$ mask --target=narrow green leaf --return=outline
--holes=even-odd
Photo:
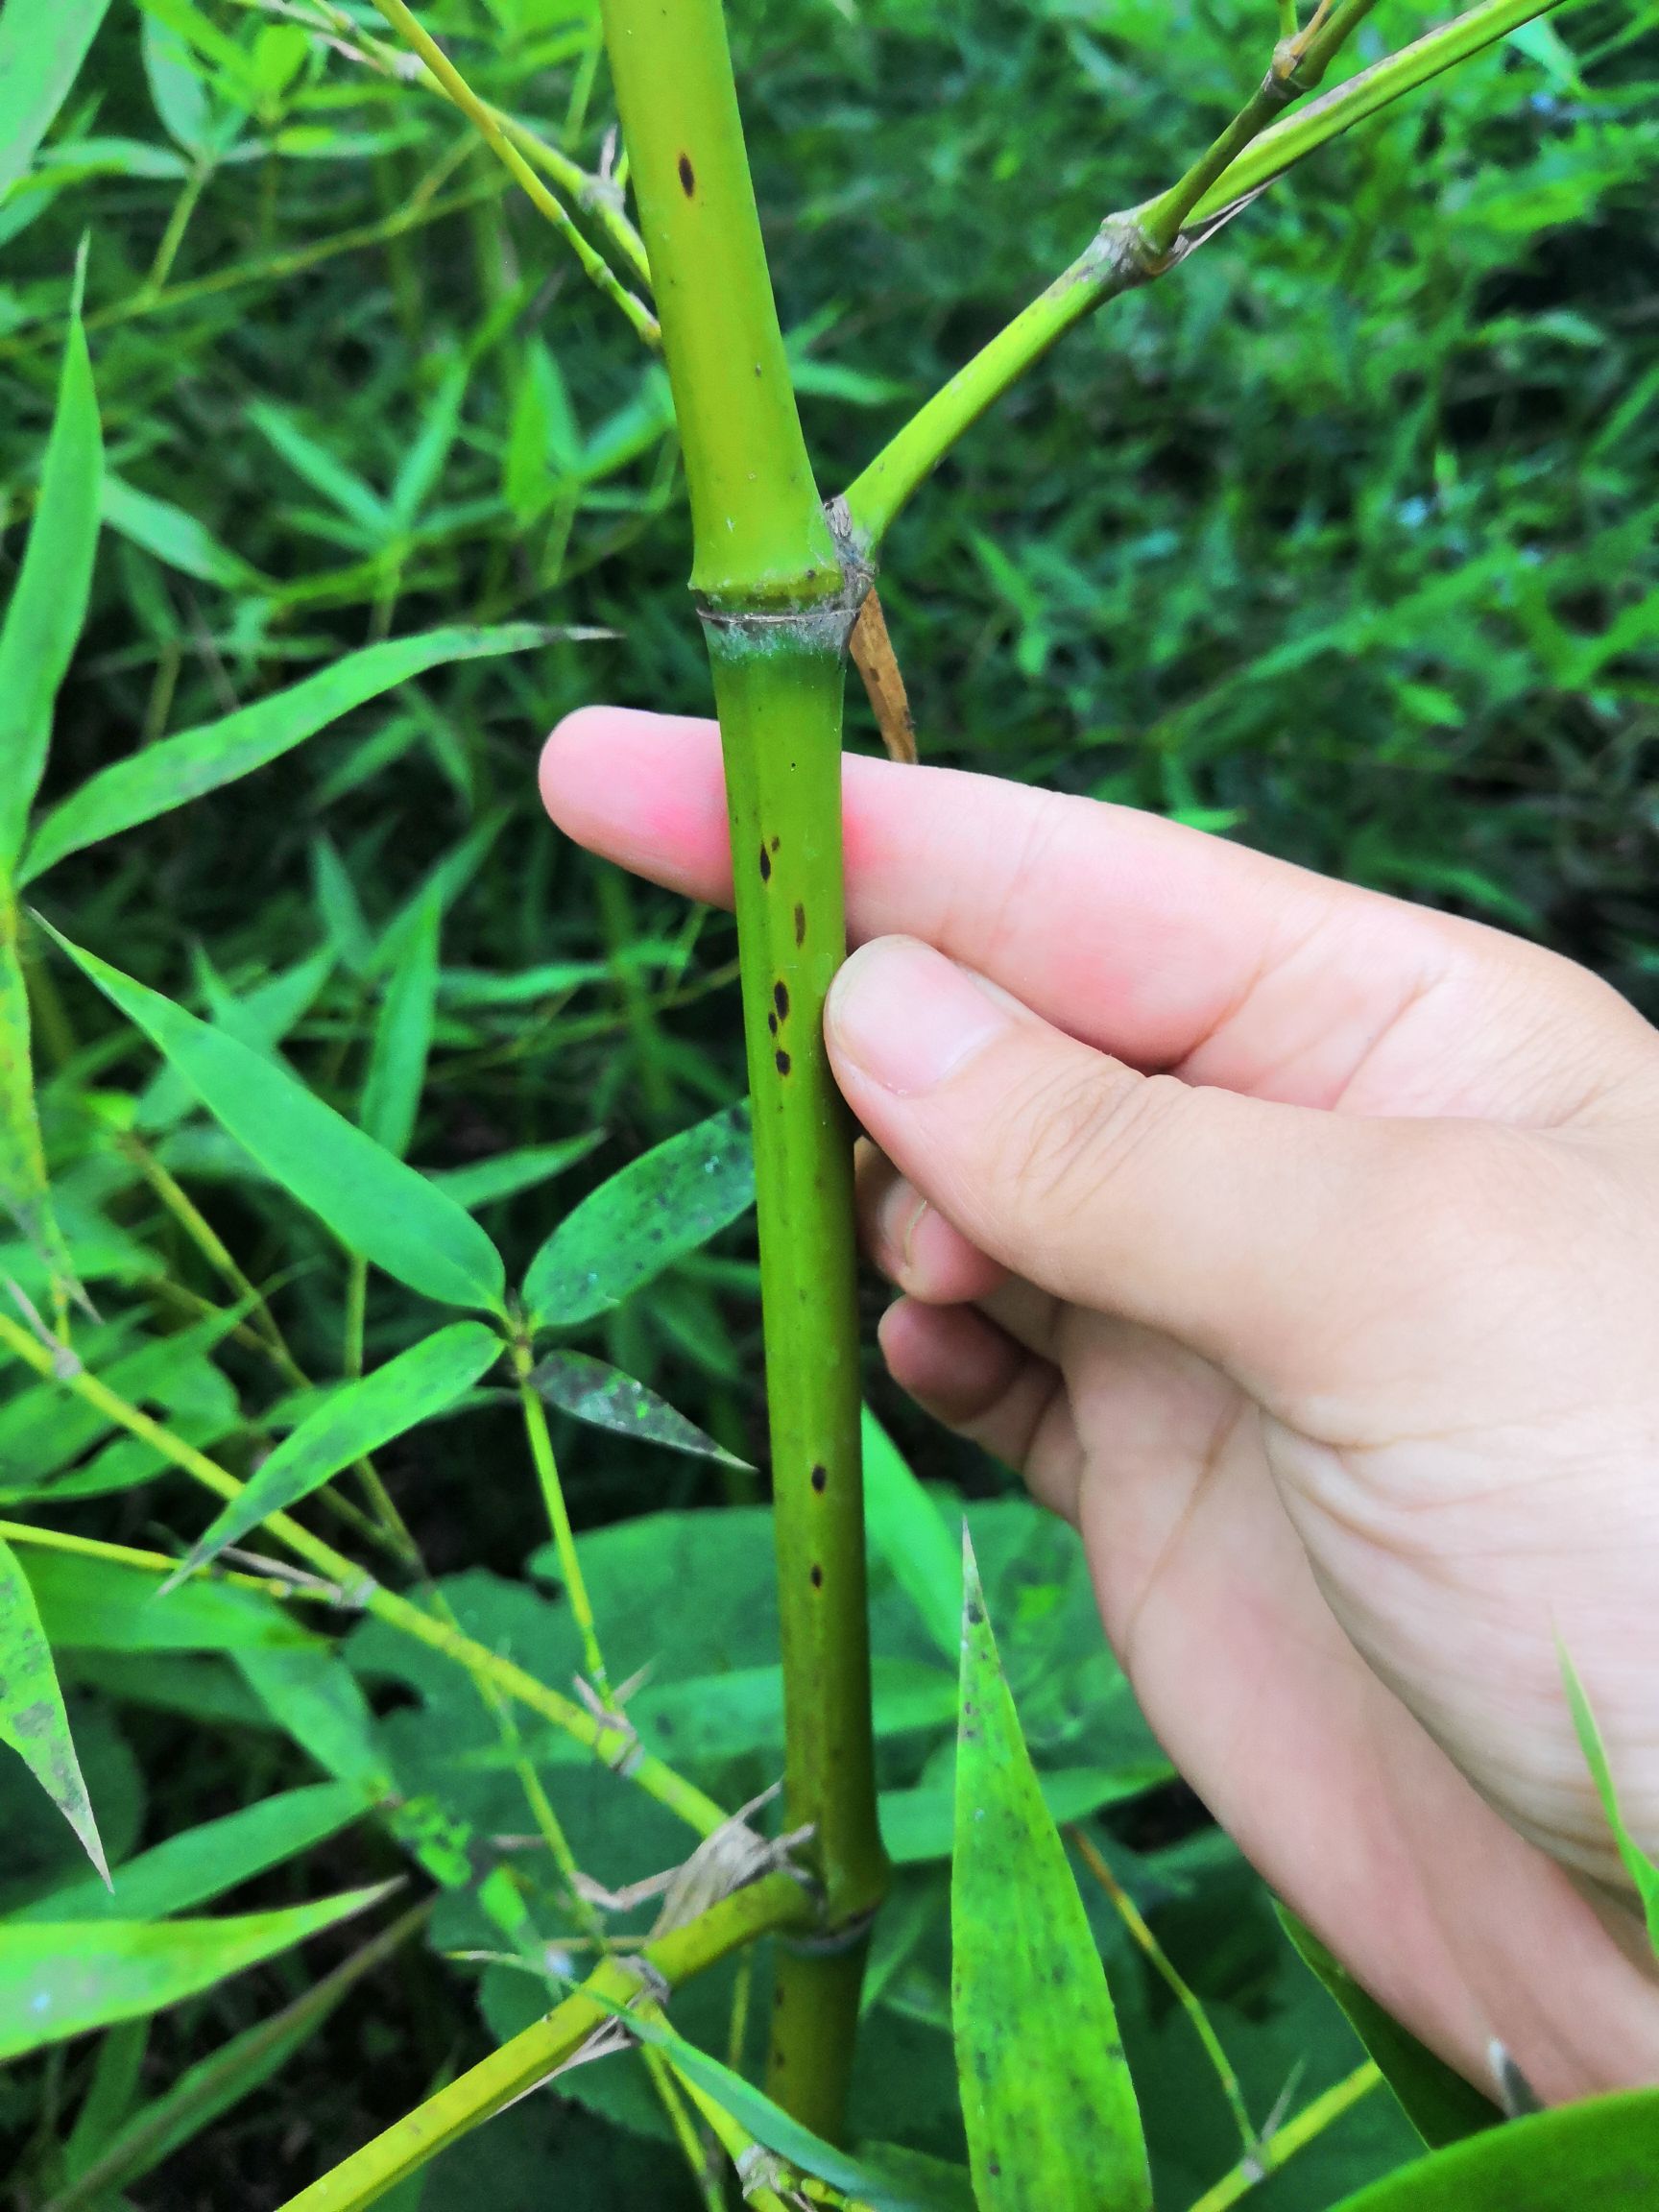
[[[555,1177],[591,1152],[604,1139],[604,1131],[596,1130],[558,1143],[518,1148],[454,1168],[425,1170],[429,1180],[469,1212],[518,1194]]]
[[[424,410],[421,424],[398,470],[390,500],[392,517],[399,529],[410,530],[439,482],[457,435],[469,374],[469,363],[464,360],[452,364]]]
[[[157,1575],[103,1557],[43,1550],[26,1551],[23,1564],[49,1642],[53,1647],[115,1651],[206,1650],[313,1645],[318,1640],[276,1601],[257,1590],[224,1582],[197,1580],[162,1596]]]
[[[910,1599],[938,1647],[953,1664],[959,1659],[962,1600],[961,1555],[941,1513],[875,1416],[865,1407],[861,1413],[866,1528],[868,1540]]]
[[[589,1425],[734,1467],[748,1466],[641,1382],[598,1359],[577,1352],[558,1351],[542,1358],[531,1373],[531,1383],[546,1403]]]
[[[971,1545],[964,1530],[964,1604],[951,1901],[953,2027],[964,2118],[976,2200],[987,2212],[1151,2212],[1150,2176],[1139,2112],[1103,1969],[1055,1824],[1045,1804],[1001,1668]]]
[[[109,0],[9,0],[0,14],[0,195],[25,173],[70,89],[107,11]]]
[[[1565,1647],[1558,1646],[1558,1660],[1576,1734],[1622,1862],[1643,1906],[1649,1944],[1659,1958],[1659,1867],[1646,1853],[1630,1830],[1622,1811],[1599,1728],[1579,1677]]]
[[[425,1919],[426,1908],[417,1907],[378,1934],[284,2008],[235,2036],[188,2070],[100,2144],[95,2162],[69,2161],[73,2180],[53,2199],[46,2212],[64,2212],[109,2204],[109,2193],[141,2178],[267,2080],[320,2029],[351,1987],[394,1953]]]
[[[89,1881],[62,1887],[8,1916],[7,1925],[21,1922],[86,1923],[103,1920],[158,1920],[201,1906],[341,1832],[363,1815],[367,1805],[363,1791],[347,1783],[329,1782],[291,1790],[173,1837],[116,1867],[108,1889]]]
[[[754,1202],[755,1183],[747,1102],[724,1110],[643,1154],[581,1202],[535,1255],[525,1279],[524,1295],[534,1325],[568,1327],[602,1314],[743,1214]]]
[[[55,702],[84,621],[97,545],[103,450],[97,403],[84,334],[77,315],[67,336],[54,421],[44,459],[38,499],[20,570],[0,631],[0,861],[9,869],[17,857],[47,758]],[[27,5],[25,14],[49,14],[53,0],[43,10]],[[6,78],[0,69],[0,100],[6,97]],[[13,18],[10,5],[3,19],[9,31]]]
[[[18,879],[27,883],[67,854],[138,825],[265,766],[362,704],[436,666],[526,650],[544,641],[547,632],[533,624],[515,624],[487,629],[456,626],[364,648],[280,692],[152,746],[101,771],[48,813],[34,835]]]
[[[103,479],[101,509],[104,521],[119,534],[177,571],[230,590],[270,590],[276,589],[247,563],[222,544],[201,521],[173,503],[142,492],[108,470]]]
[[[756,2141],[776,2152],[798,2170],[854,2197],[874,2212],[933,2212],[928,2200],[906,2185],[889,2182],[855,2158],[829,2145],[790,2116],[738,2074],[691,2044],[662,2018],[630,2010],[624,2015],[633,2033],[664,2053],[678,2070],[701,2087],[738,2122]]]
[[[502,1343],[493,1331],[479,1322],[462,1321],[439,1331],[367,1376],[331,1394],[318,1410],[293,1430],[263,1462],[241,1494],[219,1514],[168,1584],[169,1589],[245,1536],[271,1514],[296,1503],[348,1466],[456,1403],[500,1355]]]
[[[1659,2174],[1659,2089],[1646,2088],[1593,2099],[1509,2123],[1441,2150],[1342,2200],[1334,2212],[1653,2212],[1655,2174]]]
[[[1378,2067],[1410,2123],[1429,2149],[1438,2149],[1499,2124],[1503,2116],[1500,2109],[1400,2025],[1358,1984],[1310,1929],[1280,1904],[1277,1913],[1294,1949],[1339,2008],[1357,2036]]]
[[[319,1216],[340,1240],[410,1287],[441,1303],[500,1310],[504,1286],[503,1262],[487,1237],[463,1209],[311,1094],[292,1074],[51,930],[55,939],[114,1004],[150,1038],[213,1116],[283,1188]]]
[[[386,985],[373,1037],[360,1118],[363,1128],[375,1142],[400,1159],[406,1156],[414,1133],[433,1034],[436,1008],[442,908],[437,898],[428,896]]]
[[[149,1923],[117,1920],[82,1924],[11,1922],[0,1926],[0,2058],[12,2058],[75,2034],[152,2012],[184,2000],[357,1913],[386,1895],[395,1885],[383,1884],[299,1907],[235,1917]]]
[[[73,1285],[73,1268],[52,1203],[36,1101],[29,1001],[18,939],[16,903],[0,867],[0,1202],[44,1264],[59,1298],[68,1297]]]
[[[313,874],[316,902],[334,955],[355,977],[366,978],[373,962],[374,941],[349,873],[333,844],[321,835],[313,845]]]
[[[61,1812],[103,1879],[108,1882],[108,1868],[94,1815],[77,1756],[50,1648],[31,1584],[12,1549],[0,1539],[0,1738],[20,1755],[44,1791]]]
[[[387,1796],[393,1784],[375,1735],[373,1717],[356,1677],[343,1660],[325,1646],[300,1648],[238,1648],[232,1660],[267,1713],[317,1765],[336,1779],[353,1784],[376,1801]]]
[[[386,502],[365,482],[308,433],[287,410],[269,402],[257,401],[245,408],[245,420],[262,434],[298,475],[359,527],[371,543],[376,544],[391,536],[395,522]]]

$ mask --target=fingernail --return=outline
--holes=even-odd
[[[913,1265],[916,1232],[927,1209],[927,1200],[907,1181],[901,1179],[894,1182],[883,1197],[878,1210],[877,1224],[878,1237],[882,1249],[902,1271]]]
[[[926,1092],[946,1080],[1013,1022],[1013,1013],[1001,995],[927,946],[902,937],[874,940],[852,956],[834,980],[826,1014],[830,1049],[880,1087],[902,1096]]]

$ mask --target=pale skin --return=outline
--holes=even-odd
[[[1152,816],[951,772],[849,757],[844,780],[851,957],[832,992],[825,1027],[836,1076],[864,1132],[859,1195],[866,1250],[902,1293],[880,1328],[892,1376],[938,1418],[1008,1462],[1083,1534],[1107,1633],[1168,1754],[1264,1876],[1389,2009],[1484,2087],[1498,2042],[1548,2101],[1659,2079],[1659,1985],[1562,1698],[1556,1638],[1571,1651],[1599,1719],[1629,1825],[1659,1858],[1659,1032],[1587,971],[1502,933],[1326,879]],[[592,708],[565,721],[545,747],[541,784],[552,819],[580,843],[695,900],[731,902],[723,783],[712,724]]]

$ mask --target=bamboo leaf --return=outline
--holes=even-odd
[[[47,1269],[57,1298],[65,1300],[74,1286],[74,1269],[53,1208],[36,1102],[29,1001],[18,939],[16,904],[0,868],[0,1201]]]
[[[524,1297],[534,1326],[571,1326],[602,1314],[748,1211],[756,1192],[747,1102],[724,1110],[643,1154],[582,1201],[537,1252],[524,1282]]]
[[[12,2058],[79,2033],[156,2011],[188,1998],[359,1912],[387,1894],[393,1884],[381,1884],[299,1907],[235,1917],[150,1923],[118,1920],[83,1924],[10,1922],[0,1926],[0,2058]]]
[[[20,1922],[86,1923],[105,1920],[156,1921],[203,1905],[341,1832],[363,1815],[367,1802],[363,1791],[348,1783],[313,1784],[280,1793],[171,1838],[117,1867],[108,1887],[85,1881],[60,1887],[8,1916],[6,1926]]]
[[[209,1111],[275,1180],[320,1217],[349,1249],[358,1252],[412,1289],[444,1304],[500,1310],[504,1286],[503,1262],[483,1231],[459,1206],[310,1094],[292,1074],[51,930],[55,939],[107,997],[151,1039]]]
[[[541,1359],[528,1380],[545,1402],[583,1423],[734,1467],[745,1467],[748,1463],[733,1455],[641,1382],[603,1361],[580,1353],[561,1350]]]
[[[142,492],[108,470],[103,479],[101,509],[103,519],[117,533],[179,572],[229,590],[270,590],[276,588],[225,545],[197,518],[169,501]],[[146,32],[154,28],[147,18]]]
[[[317,1641],[273,1599],[257,1590],[224,1582],[198,1579],[161,1596],[158,1575],[112,1559],[40,1549],[27,1552],[25,1570],[48,1640],[53,1647],[112,1651],[240,1650],[264,1647],[306,1647]]]
[[[945,1860],[952,1854],[957,1800],[950,1785],[927,1782],[913,1788],[882,1791],[878,1801],[883,1845],[895,1864],[909,1864]],[[1117,1767],[1064,1767],[1037,1774],[1043,1803],[1055,1827],[1090,1816],[1109,1805],[1125,1802],[1169,1781],[1173,1770],[1163,1757],[1152,1757]]]
[[[1594,2207],[1596,2212],[1650,2212],[1659,2164],[1659,2089],[1646,2088],[1594,2099],[1514,2121],[1435,2152],[1341,2200],[1334,2212],[1564,2212],[1567,2207]]]
[[[1628,1827],[1620,1805],[1605,1747],[1586,1693],[1565,1647],[1558,1647],[1558,1659],[1576,1734],[1592,1775],[1604,1815],[1625,1870],[1643,1907],[1649,1944],[1659,1958],[1659,1866],[1647,1856]]]
[[[1138,2106],[1101,1962],[1055,1826],[1041,1792],[1001,1668],[971,1545],[964,1530],[964,1605],[951,1902],[953,2029],[971,2169],[980,2212],[1151,2212],[1150,2177]]]
[[[97,402],[84,330],[78,313],[71,322],[64,352],[55,417],[42,469],[38,500],[20,568],[0,633],[0,861],[10,870],[23,843],[29,812],[43,774],[49,746],[55,702],[84,621],[97,545],[103,452]],[[46,17],[53,0],[45,8],[28,7],[24,13]],[[7,97],[6,78],[0,69],[0,99]],[[9,31],[13,15],[10,6],[4,19]]]
[[[377,1800],[391,1792],[392,1780],[375,1736],[373,1717],[354,1673],[326,1646],[241,1648],[232,1653],[233,1663],[271,1718],[327,1773]]]
[[[430,894],[422,902],[417,921],[387,981],[373,1037],[360,1118],[364,1130],[379,1144],[400,1159],[406,1156],[414,1133],[433,1034],[437,994],[442,906]]]
[[[32,840],[18,880],[27,883],[69,854],[134,827],[265,766],[365,702],[439,665],[521,651],[544,641],[548,633],[537,625],[514,624],[486,629],[459,626],[389,641],[348,656],[287,689],[149,747],[95,775],[46,815]]]
[[[1378,2067],[1410,2123],[1429,2149],[1438,2149],[1499,2124],[1503,2117],[1499,2108],[1400,2025],[1353,1979],[1312,1931],[1280,1904],[1277,1913],[1294,1949],[1340,2008],[1357,2036]]]
[[[12,1549],[0,1539],[0,1738],[20,1755],[38,1783],[60,1811],[105,1882],[108,1879],[103,1847],[76,1751],[50,1648],[31,1584]]]
[[[439,1331],[367,1376],[334,1392],[272,1452],[239,1496],[226,1507],[193,1548],[168,1588],[204,1565],[269,1517],[309,1495],[343,1469],[454,1404],[499,1356],[502,1346],[495,1333],[481,1323],[463,1320]]]
[[[603,1141],[604,1131],[595,1130],[558,1143],[517,1148],[457,1167],[426,1170],[428,1179],[469,1212],[522,1192],[555,1177],[591,1152]]]
[[[791,2117],[744,2078],[688,2042],[660,2015],[615,2009],[639,2039],[664,2052],[676,2067],[735,2119],[755,2140],[785,2159],[799,2171],[857,2199],[871,2212],[933,2212],[926,2199],[905,2184],[888,2181],[855,2158],[828,2144]]]
[[[25,173],[72,85],[108,6],[108,0],[9,0],[0,14],[0,196]]]
[[[74,2208],[108,2204],[110,2191],[139,2179],[267,2080],[323,2026],[349,1989],[390,1956],[424,1921],[429,1908],[421,1906],[401,1916],[281,2010],[236,2036],[185,2072],[158,2097],[130,2117],[115,2132],[100,2141],[94,2161],[72,2166],[73,2180],[53,2199],[46,2212],[74,2212]]]
[[[869,1541],[910,1599],[938,1647],[954,1665],[959,1656],[962,1594],[961,1555],[941,1513],[875,1416],[866,1407],[861,1412],[866,1527]]]

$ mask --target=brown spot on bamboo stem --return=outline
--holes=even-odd
[[[795,941],[798,948],[804,944],[806,932],[806,916],[804,904],[796,903],[794,910],[794,931]]]
[[[775,1062],[779,1075],[786,1078],[791,1070],[792,1064],[789,1052],[780,1047],[775,1054]]]
[[[810,1580],[813,1588],[818,1589],[822,1587],[824,1578],[822,1566],[815,1561],[810,1568]]]
[[[816,1492],[821,1494],[826,1490],[828,1479],[828,1470],[821,1462],[813,1465],[810,1474],[811,1488]]]
[[[759,875],[763,882],[770,879],[772,869],[771,856],[763,842],[759,848],[758,861]]]
[[[694,169],[688,155],[681,153],[678,162],[678,172],[682,190],[687,199],[694,197],[696,185]]]
[[[789,993],[785,982],[781,979],[775,983],[773,995],[777,1017],[780,1022],[787,1018],[790,1004]]]

